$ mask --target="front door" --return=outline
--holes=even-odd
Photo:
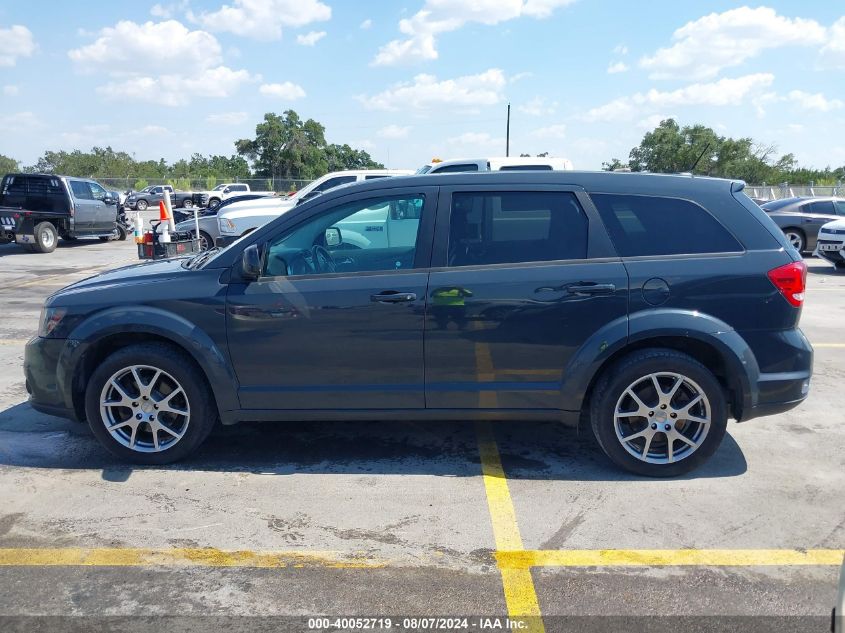
[[[560,410],[565,368],[575,352],[598,330],[617,319],[626,333],[628,278],[623,264],[614,254],[593,210],[586,213],[587,199],[575,189],[551,186],[520,191],[518,187],[458,187],[441,189],[435,253],[430,277],[425,339],[427,407],[433,409],[509,409]]]
[[[227,299],[227,325],[230,352],[240,385],[241,408],[256,410],[363,410],[424,408],[423,327],[434,214],[436,207],[436,188],[426,186],[350,195],[318,206],[295,226],[283,229],[260,245],[263,255],[263,274],[258,281],[230,284]],[[395,217],[399,209],[419,209],[414,230],[398,232],[395,239],[385,241],[388,218]]]
[[[96,232],[103,233],[107,233],[113,230],[115,226],[116,212],[116,207],[108,205],[104,202],[107,193],[103,187],[96,183],[88,182],[94,202],[94,214],[93,227]]]
[[[76,233],[81,234],[92,233],[95,229],[95,223],[98,211],[98,206],[97,202],[94,198],[88,182],[80,180],[68,180],[74,201],[74,228]]]

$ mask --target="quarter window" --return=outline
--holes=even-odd
[[[415,195],[372,198],[361,200],[335,207],[288,231],[268,245],[263,269],[267,276],[292,276],[350,272],[408,270],[414,267],[417,237],[424,204],[424,196]]]
[[[676,198],[628,195],[592,194],[592,198],[601,216],[619,255],[624,257],[731,252],[741,252],[743,248],[732,234],[710,214],[701,207],[691,202]]]
[[[470,193],[455,193],[452,198],[448,252],[448,266],[487,265],[491,264],[584,259],[587,253],[588,220],[574,195],[566,192],[476,192]]]

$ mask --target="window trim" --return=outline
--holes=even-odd
[[[657,254],[653,255],[636,255],[626,256],[616,253],[624,261],[640,261],[669,258],[680,259],[694,257],[713,257],[738,256],[746,254],[747,249],[743,241],[739,239],[734,232],[698,201],[685,197],[674,195],[659,195],[647,193],[633,193],[613,191],[591,191],[588,196],[599,195],[656,198],[685,201],[699,208],[708,215],[737,242],[741,250],[735,251],[722,251],[691,253]],[[609,229],[605,224],[596,206],[596,212],[603,228],[608,237],[613,245]],[[613,244],[614,252],[617,249]],[[591,197],[591,203],[594,204]]]
[[[422,196],[424,200],[423,209],[417,236],[417,241],[413,267],[405,269],[394,270],[344,272],[289,276],[261,276],[256,282],[263,282],[275,280],[333,279],[377,275],[397,275],[424,272],[431,267],[432,244],[439,200],[438,187],[428,186],[418,187],[399,187],[350,193],[326,199],[324,194],[318,197],[319,202],[310,204],[307,212],[294,214],[288,213],[251,233],[252,239],[246,239],[230,264],[234,279],[236,278],[241,254],[246,247],[255,244],[260,248],[263,269],[265,250],[269,243],[279,238],[282,234],[297,228],[323,213],[329,212],[339,206],[350,204],[365,200],[390,197],[413,196]]]
[[[608,258],[618,262],[619,259],[594,206],[583,187],[573,185],[537,184],[514,183],[493,185],[465,184],[440,187],[437,218],[432,253],[431,268],[441,270],[458,270],[487,269],[492,267],[507,268],[566,263],[576,263]],[[456,193],[539,193],[542,192],[572,193],[584,212],[587,219],[587,250],[586,259],[553,260],[537,260],[529,262],[518,262],[462,266],[448,266],[448,244],[450,228],[452,196]]]

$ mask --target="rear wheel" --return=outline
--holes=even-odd
[[[689,472],[704,463],[715,451],[722,441],[727,426],[727,405],[721,385],[708,369],[690,356],[673,350],[652,349],[636,352],[617,363],[600,380],[595,388],[591,408],[591,421],[594,434],[605,454],[617,465],[639,475],[658,477],[676,476]]]
[[[58,238],[58,234],[55,227],[49,222],[42,222],[35,226],[34,233],[34,243],[32,247],[33,252],[45,253],[49,253],[54,251],[57,245]]]
[[[191,453],[207,438],[217,418],[207,383],[192,361],[183,353],[166,344],[146,343],[126,347],[112,354],[91,374],[86,391],[86,417],[93,433],[106,448],[121,459],[143,464],[164,464],[179,460]]]
[[[188,209],[192,209],[193,207],[193,203],[191,199],[190,198],[186,198],[183,202],[183,208]]]
[[[806,245],[806,240],[802,231],[794,228],[789,228],[784,230],[784,234],[793,247],[800,253],[804,252]]]

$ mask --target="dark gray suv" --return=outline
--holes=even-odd
[[[185,457],[201,444],[217,421],[230,425],[242,420],[418,419],[558,420],[574,424],[588,418],[600,447],[617,465],[642,475],[673,476],[692,470],[713,454],[723,438],[728,417],[743,421],[788,410],[808,397],[813,350],[798,326],[807,267],[769,217],[743,193],[743,183],[716,179],[619,173],[498,173],[397,177],[338,188],[300,206],[227,247],[186,259],[141,264],[105,273],[67,287],[46,300],[39,333],[26,347],[25,373],[33,407],[47,413],[87,420],[97,438],[113,453],[129,461],[158,465]]]

